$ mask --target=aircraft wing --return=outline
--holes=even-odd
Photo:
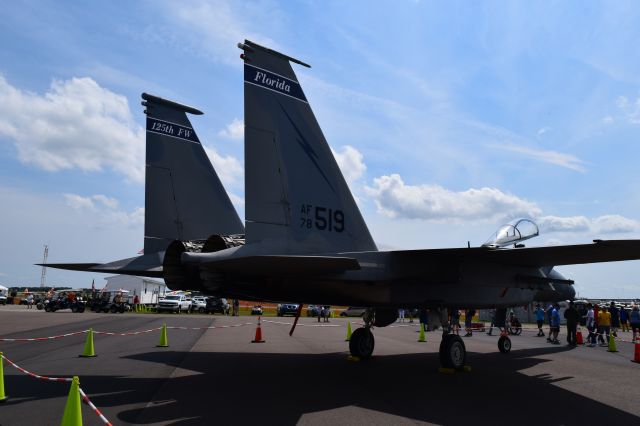
[[[200,268],[228,272],[236,272],[245,273],[249,275],[272,275],[281,276],[307,274],[327,274],[360,269],[360,265],[355,258],[343,257],[321,256],[300,256],[278,255],[262,255],[258,256],[251,256],[209,261],[201,263]]]
[[[640,259],[640,240],[594,240],[593,244],[513,248],[507,249],[483,247],[467,248],[437,249],[397,251],[390,252],[394,255],[416,259],[431,260],[441,260],[479,261],[518,266],[551,266],[634,260]]]
[[[161,253],[154,253],[152,254],[129,258],[103,264],[99,263],[57,263],[37,264],[35,265],[59,269],[79,271],[118,274],[122,274],[148,277],[163,278],[163,269],[161,259]]]

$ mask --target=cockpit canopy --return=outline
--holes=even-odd
[[[538,236],[539,232],[538,226],[532,221],[528,219],[520,218],[521,219],[516,219],[500,227],[492,236],[489,240],[482,245],[484,247],[504,247],[513,244],[515,245],[525,240]]]

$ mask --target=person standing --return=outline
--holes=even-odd
[[[640,310],[637,305],[634,305],[629,315],[629,320],[630,324],[633,334],[633,342],[635,342],[639,336],[640,330]]]
[[[231,316],[238,316],[239,314],[239,299],[235,298],[233,301],[233,315]]]
[[[620,312],[618,308],[616,307],[614,302],[612,301],[609,308],[609,312],[611,315],[611,332],[614,337],[617,337],[617,331],[619,327],[620,329]]]
[[[535,311],[536,321],[538,329],[538,332],[537,337],[544,337],[545,335],[542,328],[544,323],[545,311],[541,308],[540,304],[537,304],[536,307]]]
[[[546,311],[546,315],[549,326],[549,334],[547,338],[547,342],[552,342],[553,338],[552,336],[553,332],[552,319],[553,305],[549,304]]]
[[[600,346],[607,346],[610,338],[611,320],[611,314],[608,310],[603,307],[600,311],[598,315],[598,330],[599,336]],[[603,337],[606,334],[606,342]]]
[[[404,310],[405,309],[402,308],[398,309],[398,321],[404,323]]]
[[[476,311],[473,309],[469,309],[465,311],[465,327],[466,333],[463,337],[471,337],[472,335],[472,326],[473,316],[475,315]]]
[[[32,309],[33,301],[34,298],[32,293],[29,293],[27,296],[26,301],[27,299],[27,309]]]
[[[487,335],[492,335],[492,330],[496,323],[496,310],[494,309],[493,308],[490,312],[491,317],[490,319],[490,323],[489,330],[487,333]]]
[[[577,327],[580,316],[577,310],[574,305],[574,301],[571,301],[568,308],[564,311],[564,317],[567,323],[567,341],[570,346],[576,346],[577,342],[577,338],[576,335],[577,331]]]
[[[586,326],[589,332],[588,339],[589,343],[589,347],[596,347],[596,328],[595,313],[593,307],[590,302],[587,306],[588,309],[586,317]]]
[[[550,329],[552,334],[550,342],[554,344],[560,344],[558,338],[560,327],[560,323],[559,306],[556,302],[553,307],[551,314],[551,325]]]
[[[620,309],[620,319],[621,327],[623,332],[628,332],[629,330],[628,320],[629,318],[629,313],[625,306],[623,304]]]

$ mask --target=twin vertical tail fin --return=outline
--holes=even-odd
[[[214,234],[244,234],[243,225],[188,118],[187,113],[202,115],[199,110],[148,94],[142,93],[143,104],[146,108],[146,168],[144,253],[148,254],[165,250],[173,240],[203,240]]]
[[[290,62],[310,67],[303,62],[246,40],[238,45],[244,52],[241,56],[244,61],[245,139],[245,176],[246,244],[258,243],[267,245],[284,254],[333,253],[355,251],[376,251],[376,246],[313,113]]]

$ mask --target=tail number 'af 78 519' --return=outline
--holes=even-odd
[[[313,228],[324,231],[334,231],[339,233],[344,231],[344,214],[342,210],[335,209],[319,206],[315,206],[308,204],[302,204],[300,211],[300,228],[314,229]]]

